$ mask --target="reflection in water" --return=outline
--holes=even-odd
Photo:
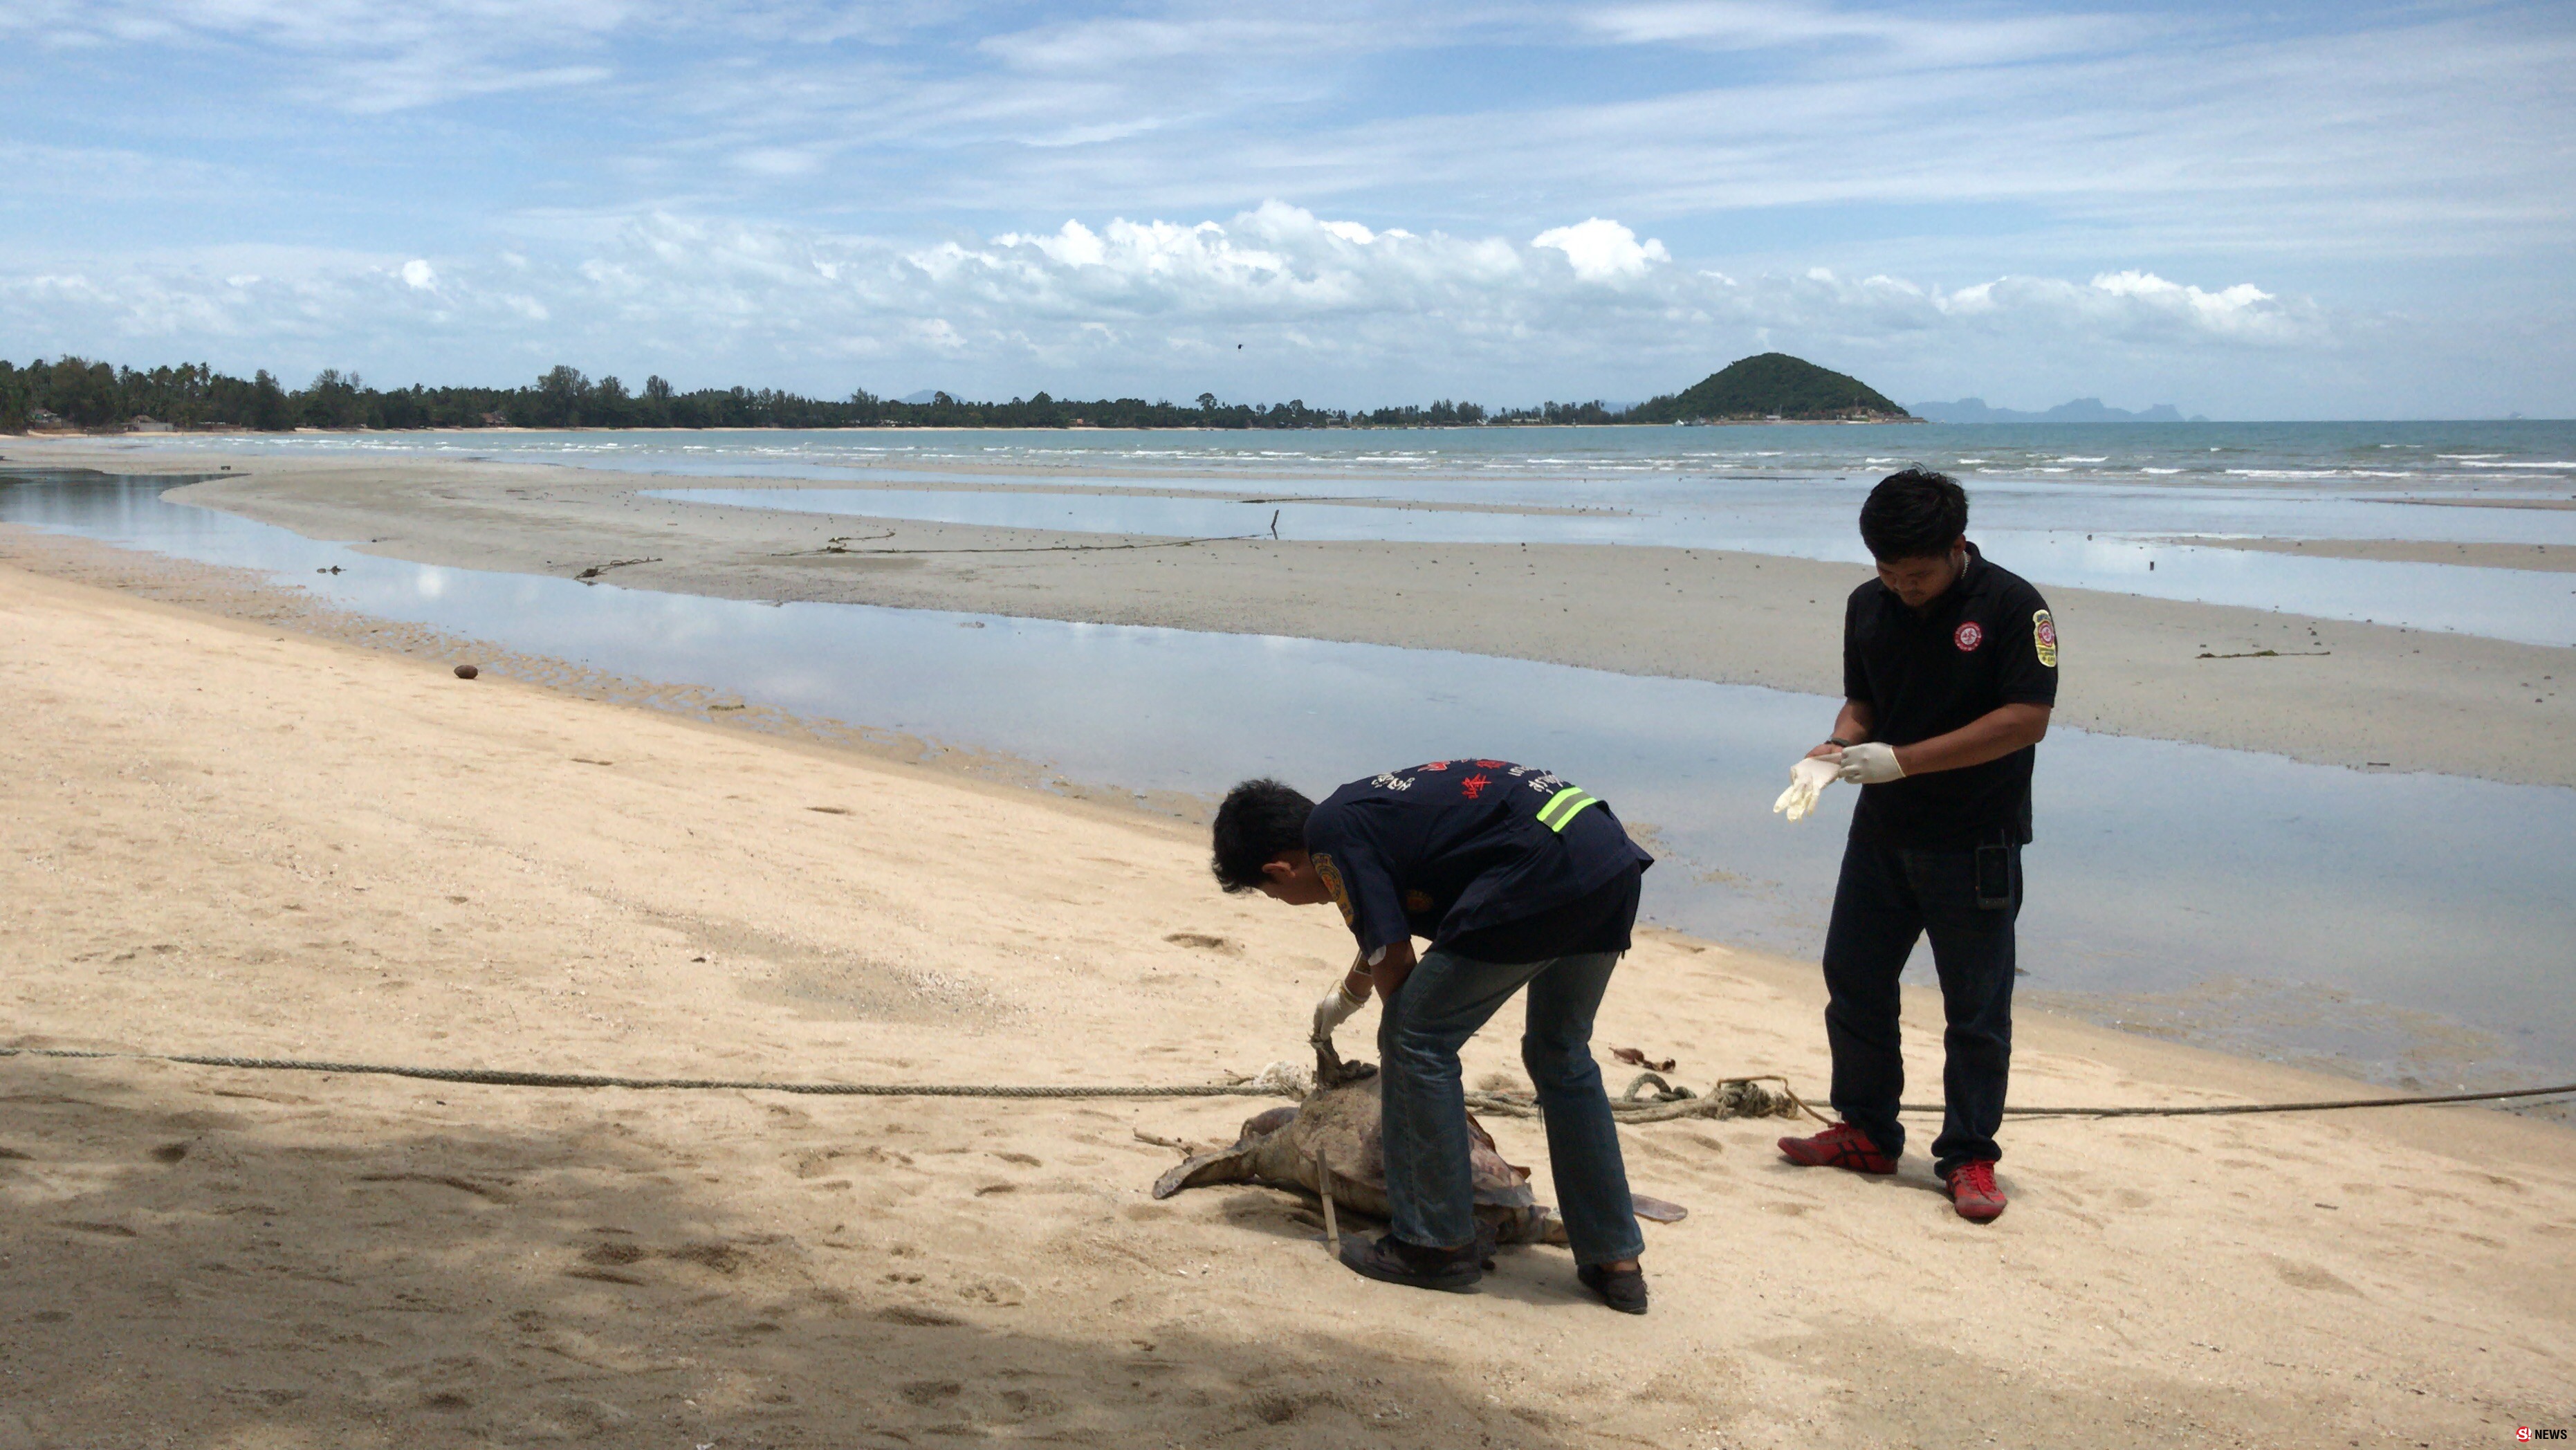
[[[158,497],[166,482],[48,474],[0,484],[0,518],[276,575],[340,605],[633,677],[703,684],[789,711],[1015,754],[1081,783],[1213,794],[1246,775],[1275,774],[1316,792],[1369,770],[1469,751],[1546,763],[1616,802],[1624,819],[1651,828],[1663,862],[1648,875],[1648,915],[1698,934],[1809,955],[1818,947],[1852,792],[1831,790],[1816,818],[1792,828],[1767,812],[1788,764],[1830,724],[1832,701],[1762,689],[1622,675],[1436,651],[826,604],[765,605],[396,562]],[[2261,1016],[2160,1030],[2255,1050],[2332,1053],[2369,1076],[2496,1080],[2576,1066],[2576,1010],[2563,986],[2576,957],[2576,792],[2426,775],[2378,776],[2233,751],[2058,730],[2043,748],[2023,957],[2034,989],[2100,1002],[2106,994],[2209,994],[2211,983],[2324,984],[2331,993],[2271,995]],[[2477,1029],[2426,1051],[2433,1034],[2357,1031],[2357,1008],[2333,992]],[[2327,1017],[2279,1010],[2286,1000],[2321,1001]]]

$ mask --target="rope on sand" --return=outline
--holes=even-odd
[[[386,1076],[468,1085],[587,1089],[764,1091],[821,1096],[1035,1099],[1162,1099],[1218,1097],[1303,1097],[1308,1085],[1302,1074],[1276,1066],[1249,1080],[1184,1086],[822,1083],[739,1079],[654,1078],[470,1068],[445,1068],[230,1056],[0,1046],[0,1057],[141,1061],[247,1070]],[[1631,1124],[1694,1118],[1808,1117],[1831,1122],[1794,1092],[1787,1078],[1774,1074],[1720,1080],[1704,1097],[1651,1072],[1640,1074],[1611,1105],[1614,1119]],[[2242,1115],[2488,1102],[2576,1094],[2576,1082],[2553,1086],[2482,1092],[2303,1102],[2192,1106],[2006,1107],[2006,1116],[2095,1118]],[[1503,1117],[1535,1117],[1539,1109],[1534,1097],[1473,1091],[1465,1095],[1469,1108]],[[1900,1112],[1940,1113],[1941,1105],[1904,1104]]]
[[[2070,1108],[2008,1107],[2003,1110],[2007,1116],[2108,1118],[2156,1116],[2213,1116],[2337,1110],[2500,1101],[2576,1093],[2576,1082],[2554,1086],[2483,1092],[2284,1103],[2162,1107],[2080,1107]],[[1943,1113],[1942,1105],[1905,1104],[1899,1111],[1915,1113]]]
[[[1260,535],[1195,537],[1115,544],[1071,544],[1067,545],[894,549],[860,549],[831,548],[797,551],[772,557],[843,556],[903,556],[1137,551],[1186,547],[1223,542],[1257,541],[1264,538]]]
[[[469,1068],[444,1068],[208,1055],[164,1054],[33,1048],[0,1048],[0,1057],[23,1056],[60,1059],[145,1061],[250,1070],[387,1076],[472,1085],[553,1088],[653,1090],[752,1090],[824,1096],[1015,1098],[1019,1099],[1164,1098],[1233,1096],[1299,1096],[1293,1086],[1267,1075],[1245,1082],[1183,1086],[861,1084],[682,1078],[650,1078]]]

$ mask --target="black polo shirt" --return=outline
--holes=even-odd
[[[1314,809],[1305,827],[1305,844],[1364,954],[1421,936],[1484,961],[1530,961],[1582,951],[1625,950],[1634,914],[1636,875],[1651,862],[1601,799],[1545,770],[1494,759],[1454,759],[1431,762],[1344,785]]]
[[[1971,542],[1968,564],[1952,587],[1918,614],[1876,578],[1855,589],[1846,605],[1845,694],[1873,708],[1873,739],[1897,746],[1915,743],[1956,730],[2008,703],[2054,704],[2057,682],[2055,626],[2044,599],[2026,580],[1986,561]],[[1854,840],[1911,849],[1959,848],[2007,836],[2018,843],[2032,839],[2030,800],[2035,745],[1978,766],[1864,786],[1851,828]]]

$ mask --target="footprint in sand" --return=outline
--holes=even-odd
[[[962,1384],[954,1381],[914,1381],[898,1387],[898,1394],[909,1404],[926,1407],[947,1402],[959,1396],[963,1390]]]
[[[2337,1293],[2355,1297],[2364,1297],[2361,1290],[2319,1266],[2275,1257],[2273,1263],[2281,1280],[2294,1287],[2312,1291]]]
[[[961,1327],[968,1322],[960,1318],[937,1310],[919,1306],[895,1305],[879,1310],[874,1317],[883,1322],[905,1327]]]

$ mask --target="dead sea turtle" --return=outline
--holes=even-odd
[[[1245,1183],[1320,1195],[1320,1162],[1329,1162],[1334,1200],[1341,1208],[1381,1220],[1391,1217],[1385,1184],[1380,1087],[1373,1064],[1344,1064],[1328,1045],[1319,1050],[1316,1086],[1298,1105],[1273,1108],[1246,1120],[1233,1146],[1193,1155],[1157,1179],[1152,1196],[1163,1200],[1191,1187]],[[1529,1186],[1530,1170],[1506,1162],[1492,1138],[1471,1114],[1468,1121],[1476,1216],[1501,1243],[1566,1243],[1564,1228],[1547,1206],[1537,1203]],[[1686,1212],[1678,1206],[1639,1196],[1634,1201],[1639,1216],[1662,1222],[1678,1221]]]

